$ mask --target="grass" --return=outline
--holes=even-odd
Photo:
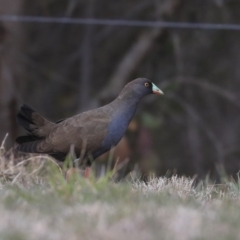
[[[152,178],[147,184],[137,180],[133,180],[118,184],[108,181],[108,178],[94,179],[87,180],[79,176],[75,176],[70,181],[66,182],[60,169],[50,159],[41,157],[32,157],[13,164],[13,159],[7,162],[3,155],[0,155],[0,239],[12,240],[41,239],[62,240],[60,239],[109,240],[138,239],[136,240],[167,239],[171,240],[202,239],[239,239],[240,233],[240,183],[232,181],[226,181],[222,184],[211,184],[206,182],[194,187],[194,180],[189,178],[174,176],[170,178]]]

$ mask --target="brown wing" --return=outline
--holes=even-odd
[[[65,120],[57,124],[49,134],[38,146],[38,151],[44,153],[68,153],[71,145],[73,145],[78,154],[80,153],[84,145],[84,151],[91,152],[97,150],[101,147],[103,140],[107,134],[108,126],[110,122],[110,118],[106,117],[106,113],[99,111],[89,111],[91,112],[86,112]]]

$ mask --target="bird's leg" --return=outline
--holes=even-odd
[[[85,178],[89,178],[91,173],[91,167],[87,166],[85,170],[84,171],[84,176]]]
[[[65,178],[68,183],[70,179],[74,177],[74,175],[79,174],[78,168],[77,168],[71,167],[73,168],[69,168],[66,172]],[[80,171],[80,174],[86,178],[89,178],[91,174],[91,167],[89,166],[87,166],[84,170]]]
[[[85,178],[89,178],[91,173],[91,167],[87,167],[83,170],[79,170],[81,171],[79,172],[78,168],[71,167],[73,168],[70,168],[66,171],[65,178],[67,182],[77,174],[79,174],[85,177]]]
[[[70,179],[74,178],[72,177],[78,173],[77,168],[73,167],[70,168],[66,171],[65,178],[68,183],[70,180]]]
[[[74,167],[69,168],[67,171],[65,177],[67,182],[68,180],[68,183],[70,179],[74,177],[74,175],[79,174],[79,168],[81,169],[80,172],[80,174],[86,178],[89,178],[91,173],[91,160],[87,159],[85,161],[81,161],[81,159],[79,158],[74,161]]]
[[[71,167],[66,171],[65,178],[68,183],[70,179],[74,177],[74,175],[79,174],[79,170],[78,172],[79,166],[79,162],[81,162],[81,159],[80,158],[76,158],[73,162],[73,167]]]
[[[89,154],[85,160],[85,164],[84,162],[85,167],[83,175],[85,178],[90,178],[91,172],[91,167],[93,160],[93,158],[91,154]]]

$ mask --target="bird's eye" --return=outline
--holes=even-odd
[[[146,81],[144,85],[146,86],[144,87],[149,87],[149,83],[147,82]]]

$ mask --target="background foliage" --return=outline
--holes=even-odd
[[[114,99],[124,84],[137,77],[148,77],[165,92],[165,96],[161,98],[152,97],[143,101],[136,116],[133,126],[127,133],[126,143],[120,152],[127,152],[122,158],[130,157],[129,170],[138,162],[143,176],[153,171],[158,175],[170,174],[175,172],[189,176],[197,175],[202,178],[208,174],[216,180],[222,170],[236,177],[240,165],[238,148],[240,144],[239,132],[240,112],[239,95],[240,31],[152,28],[43,23],[8,22],[0,22],[0,140],[9,132],[8,147],[12,147],[15,137],[21,132],[14,121],[19,107],[23,103],[27,103],[45,116],[52,120],[63,118],[84,110],[100,106]],[[70,1],[56,0],[35,1],[23,0],[1,0],[0,14],[52,17],[87,18],[120,19],[137,20],[215,23],[239,23],[240,2],[233,0],[124,0],[120,1],[94,0]]]

